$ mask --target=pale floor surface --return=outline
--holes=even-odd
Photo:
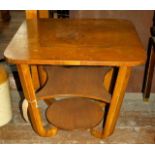
[[[12,121],[6,125],[0,128],[0,143],[52,143],[90,143],[96,143],[100,144],[109,143],[146,143],[155,143],[155,94],[151,94],[151,97],[148,103],[143,102],[141,93],[126,93],[123,105],[122,106],[120,116],[115,130],[113,134],[109,137],[105,139],[98,139],[90,135],[89,130],[65,131],[60,130],[54,138],[50,137],[46,138],[38,136],[32,129],[30,124],[24,121],[20,112],[19,104],[21,99],[19,95],[16,90],[12,90],[11,93],[12,97],[13,117]],[[45,104],[40,104],[40,108],[44,109],[46,108]]]

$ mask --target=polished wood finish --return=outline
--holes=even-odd
[[[31,67],[30,65],[32,77],[33,81],[33,83],[35,90],[39,89],[39,87],[43,85],[44,82],[46,77],[45,76],[44,71],[42,66],[39,66],[39,69],[36,65],[32,65]],[[49,14],[48,10],[26,10],[26,19],[36,19],[36,23],[34,23],[33,30],[34,30],[33,32],[37,31],[37,22],[37,18],[49,18]],[[38,37],[37,32],[35,34],[36,40]],[[32,35],[30,31],[29,35],[31,35],[29,36],[34,35],[32,32]]]
[[[147,43],[150,36],[150,33],[148,29],[152,24],[152,19],[154,10],[118,10],[71,10],[70,13],[70,18],[75,19],[93,19],[91,18],[100,19],[125,19],[131,21],[135,27],[138,34],[142,42],[144,48],[147,49]]]
[[[114,68],[113,68],[109,70],[106,74],[104,78],[104,79],[103,83],[105,88],[110,94],[111,92],[111,85],[112,85],[111,81],[113,80]]]
[[[39,65],[38,68],[39,77],[40,85],[42,88],[44,86],[46,82],[48,77],[47,78],[47,73],[43,66]]]
[[[40,18],[49,18],[49,14],[48,10],[26,10],[26,19],[35,19],[36,18],[37,20],[38,16]]]
[[[35,91],[36,90],[40,88],[40,81],[38,71],[38,67],[35,65],[31,65],[31,69],[32,79]]]
[[[26,10],[26,19],[32,19],[37,18],[37,10]]]
[[[38,100],[39,99],[45,99],[61,97],[85,97],[94,99],[106,102],[106,103],[110,103],[111,97],[111,96],[105,88],[104,89],[103,81],[106,70],[102,67],[56,67],[46,66],[45,69],[47,72],[47,81],[44,87],[36,94]]]
[[[6,82],[8,78],[8,74],[7,74],[6,70],[3,65],[0,65],[0,85]],[[1,87],[2,88],[2,87]],[[1,89],[2,90],[2,89]]]
[[[20,11],[12,10],[10,12],[12,19],[10,22],[5,22],[1,21],[0,23],[1,31],[2,32],[0,36],[0,61],[4,61],[4,52],[6,48],[11,40],[13,36],[17,31],[19,27],[25,18],[25,11]],[[141,21],[137,21],[137,24],[133,22],[136,28],[136,30],[141,32],[141,34],[144,34],[144,36],[142,36],[138,33],[142,42],[144,47],[145,47],[145,43],[147,42],[147,44],[148,44],[148,38],[150,37],[150,34],[148,28],[151,24],[152,26],[152,20],[149,25],[145,23],[148,21],[152,19],[152,15],[149,15],[148,11],[145,10],[142,14],[143,21],[140,20],[140,16],[141,10],[139,13],[137,10],[138,15],[135,16],[137,17],[133,17],[129,11],[129,14],[132,20],[132,17],[136,19],[137,18]],[[144,66],[136,66],[138,67],[134,67],[130,78],[129,81],[129,83],[126,91],[129,92],[141,92],[142,90],[142,86],[144,75]],[[102,15],[109,17],[107,14],[106,15],[104,14],[107,13],[110,15],[111,15],[111,12],[113,13],[112,15],[114,15],[114,13],[115,11],[107,12],[109,11],[105,11]],[[151,92],[154,93],[155,91],[155,85],[153,84],[152,83]],[[155,73],[154,71],[153,80],[154,82],[155,80]],[[125,13],[122,10],[122,14],[120,10],[120,15]],[[143,25],[146,24],[144,28],[140,26]],[[149,33],[149,35],[145,35],[147,33],[145,32]],[[18,85],[19,81],[19,79],[17,82]],[[145,13],[145,18],[144,16]],[[141,27],[141,31],[140,29]],[[146,41],[144,41],[145,39]],[[149,46],[147,45],[147,47]]]
[[[125,20],[114,20],[110,19],[102,20],[90,20],[86,19],[80,20],[71,20],[69,19],[65,20],[59,19],[61,20],[38,19],[40,20],[28,20],[23,23],[5,51],[5,56],[9,62],[17,64],[25,96],[29,103],[28,109],[34,130],[41,136],[52,136],[56,134],[58,128],[52,128],[47,130],[43,127],[41,118],[37,103],[38,94],[42,92],[43,96],[41,98],[49,99],[51,97],[55,97],[48,94],[49,90],[56,91],[56,89],[61,89],[55,93],[59,94],[63,88],[67,90],[65,93],[67,94],[71,91],[81,90],[80,95],[76,92],[79,96],[84,92],[84,97],[88,97],[96,99],[100,99],[102,96],[102,101],[107,100],[104,96],[105,93],[107,98],[108,94],[105,90],[109,91],[113,97],[109,100],[108,98],[108,109],[103,130],[101,131],[91,130],[94,136],[102,138],[108,137],[113,132],[118,116],[130,73],[131,68],[130,67],[139,65],[144,63],[146,56],[136,32],[132,24]],[[60,66],[64,66],[64,73],[59,75],[60,72],[54,72],[53,74],[47,70],[47,77],[44,71],[44,68],[40,68],[42,73],[44,73],[40,92],[35,93],[33,82],[30,72],[29,66],[33,65],[40,67],[40,65],[50,65],[58,71]],[[101,68],[104,66],[112,66],[117,67],[118,71],[116,82],[113,90],[110,91],[113,80],[114,71],[108,72],[104,80],[103,73],[104,69]],[[92,67],[92,71],[97,65],[101,70],[102,79],[97,77],[99,72],[96,70],[93,75],[89,76],[89,67]],[[80,70],[76,75],[73,71],[72,74],[68,74],[66,70],[77,71],[80,66]],[[73,85],[75,87],[74,90],[69,82],[75,80],[77,83]],[[99,89],[103,89],[102,91],[104,94],[97,96],[97,92],[100,93]],[[67,88],[63,83],[64,80],[68,84]],[[79,80],[87,77],[83,83]],[[58,88],[51,88],[47,85],[55,86]],[[55,104],[52,100],[53,103],[49,103],[50,107]],[[91,86],[92,80],[95,84]],[[57,87],[60,81],[61,86]],[[93,87],[95,92],[91,92]],[[85,68],[87,68],[85,71],[81,71]],[[49,79],[52,77],[53,81]],[[104,91],[104,84],[106,88]],[[85,86],[88,90],[86,92]],[[96,90],[95,85],[98,87]],[[69,78],[64,78],[65,76]],[[48,89],[48,91],[44,90]]]
[[[108,19],[104,20],[76,20],[62,19],[58,20],[50,19],[43,19],[37,21],[37,30],[34,32],[36,20],[28,20],[23,23],[5,51],[5,56],[10,63],[15,63],[40,64],[68,65],[105,65],[120,66],[124,65],[129,66],[134,66],[142,64],[145,62],[145,54],[140,41],[135,30],[133,25],[129,22],[125,20],[112,20]],[[22,40],[19,45],[19,39]]]
[[[47,114],[47,118],[49,122],[61,129],[69,130],[80,129],[86,129],[94,127],[100,123],[103,118],[103,111],[101,107],[95,102],[92,100],[84,98],[68,98],[58,101],[54,102],[48,109],[46,113]]]
[[[28,107],[28,111],[30,115],[30,119],[33,127],[36,132],[41,136],[47,137],[48,136],[54,136],[57,132],[57,128],[54,127],[49,129],[48,130],[43,127],[43,123],[42,121],[40,111],[37,102],[34,89],[30,72],[29,66],[25,64],[21,64],[23,65],[17,65],[17,68],[19,73],[20,79],[23,89],[25,97],[27,100],[29,104]]]
[[[127,85],[130,74],[131,69],[130,68],[130,67],[129,67],[124,66],[120,67],[117,78],[114,90],[112,97],[111,104],[110,102],[109,108],[105,122],[105,127],[104,125],[103,131],[99,131],[94,129],[92,129],[91,133],[96,137],[100,138],[104,138],[107,137],[113,133],[115,127],[119,114],[121,106],[125,92]]]

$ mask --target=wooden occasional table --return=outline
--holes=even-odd
[[[10,63],[16,64],[17,66],[25,97],[29,103],[28,110],[31,122],[34,129],[40,136],[54,136],[57,132],[58,128],[68,128],[72,129],[73,125],[69,127],[65,124],[69,123],[70,119],[67,112],[61,112],[61,104],[65,110],[69,106],[73,106],[69,112],[70,115],[82,120],[88,121],[87,125],[91,124],[91,134],[100,138],[104,138],[112,134],[115,127],[121,106],[132,67],[143,64],[145,63],[146,55],[133,25],[128,20],[100,19],[62,19],[58,20],[52,19],[40,19],[38,20],[28,20],[23,23],[8,46],[4,53],[7,60]],[[90,107],[88,103],[83,104],[83,102],[89,102],[88,99],[92,99],[101,106],[104,102],[107,106],[106,117],[105,117],[103,130],[99,131],[94,129],[92,124],[89,121],[94,118],[99,122],[99,116],[97,113],[93,113],[92,108],[101,114],[103,114],[93,102]],[[52,121],[55,119],[58,125],[49,129],[44,128],[41,118],[37,100],[42,99],[50,106],[47,112],[48,121]],[[78,107],[78,102],[81,102],[86,111],[80,110],[76,117],[75,116],[75,105]],[[51,101],[48,99],[57,97],[65,97],[62,101]],[[111,68],[108,72],[102,72],[105,66]],[[62,114],[62,127],[60,121],[60,117]],[[64,124],[64,118],[69,119]],[[71,99],[65,98],[68,97],[72,97]],[[75,122],[72,120],[71,125]],[[55,113],[59,110],[59,114]],[[79,118],[82,114],[83,118]],[[75,101],[75,103],[69,103]],[[87,114],[89,117],[87,120]]]

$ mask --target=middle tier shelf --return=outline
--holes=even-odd
[[[110,93],[106,90],[103,83],[104,77],[108,70],[103,67],[70,67],[50,66],[45,66],[44,68],[47,74],[47,80],[45,84],[42,89],[41,89],[36,93],[37,99],[47,99],[61,97],[84,97],[102,101],[108,103],[110,103],[111,97]]]

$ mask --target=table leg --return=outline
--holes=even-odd
[[[50,129],[46,130],[43,126],[43,125],[39,108],[38,109],[38,104],[36,99],[35,92],[33,84],[32,79],[30,72],[29,66],[25,64],[19,64],[21,65],[17,65],[17,67],[20,79],[24,93],[25,97],[27,100],[29,104],[28,106],[28,110],[30,117],[31,122],[34,129],[40,136],[48,137],[46,136],[52,136],[56,135],[57,131],[57,128],[54,127]]]
[[[116,82],[113,93],[111,101],[107,115],[105,122],[105,123],[104,127],[102,131],[98,131],[94,129],[91,130],[91,134],[95,136],[96,137],[101,138],[105,138],[111,135],[112,134],[116,124],[120,110],[123,99],[127,85],[130,74],[131,69],[129,67],[123,66],[121,68],[120,66],[118,73]]]
[[[40,82],[39,78],[38,69],[37,65],[31,65],[30,69],[31,71],[31,75],[33,83],[33,86],[35,90],[38,90],[40,87]]]

